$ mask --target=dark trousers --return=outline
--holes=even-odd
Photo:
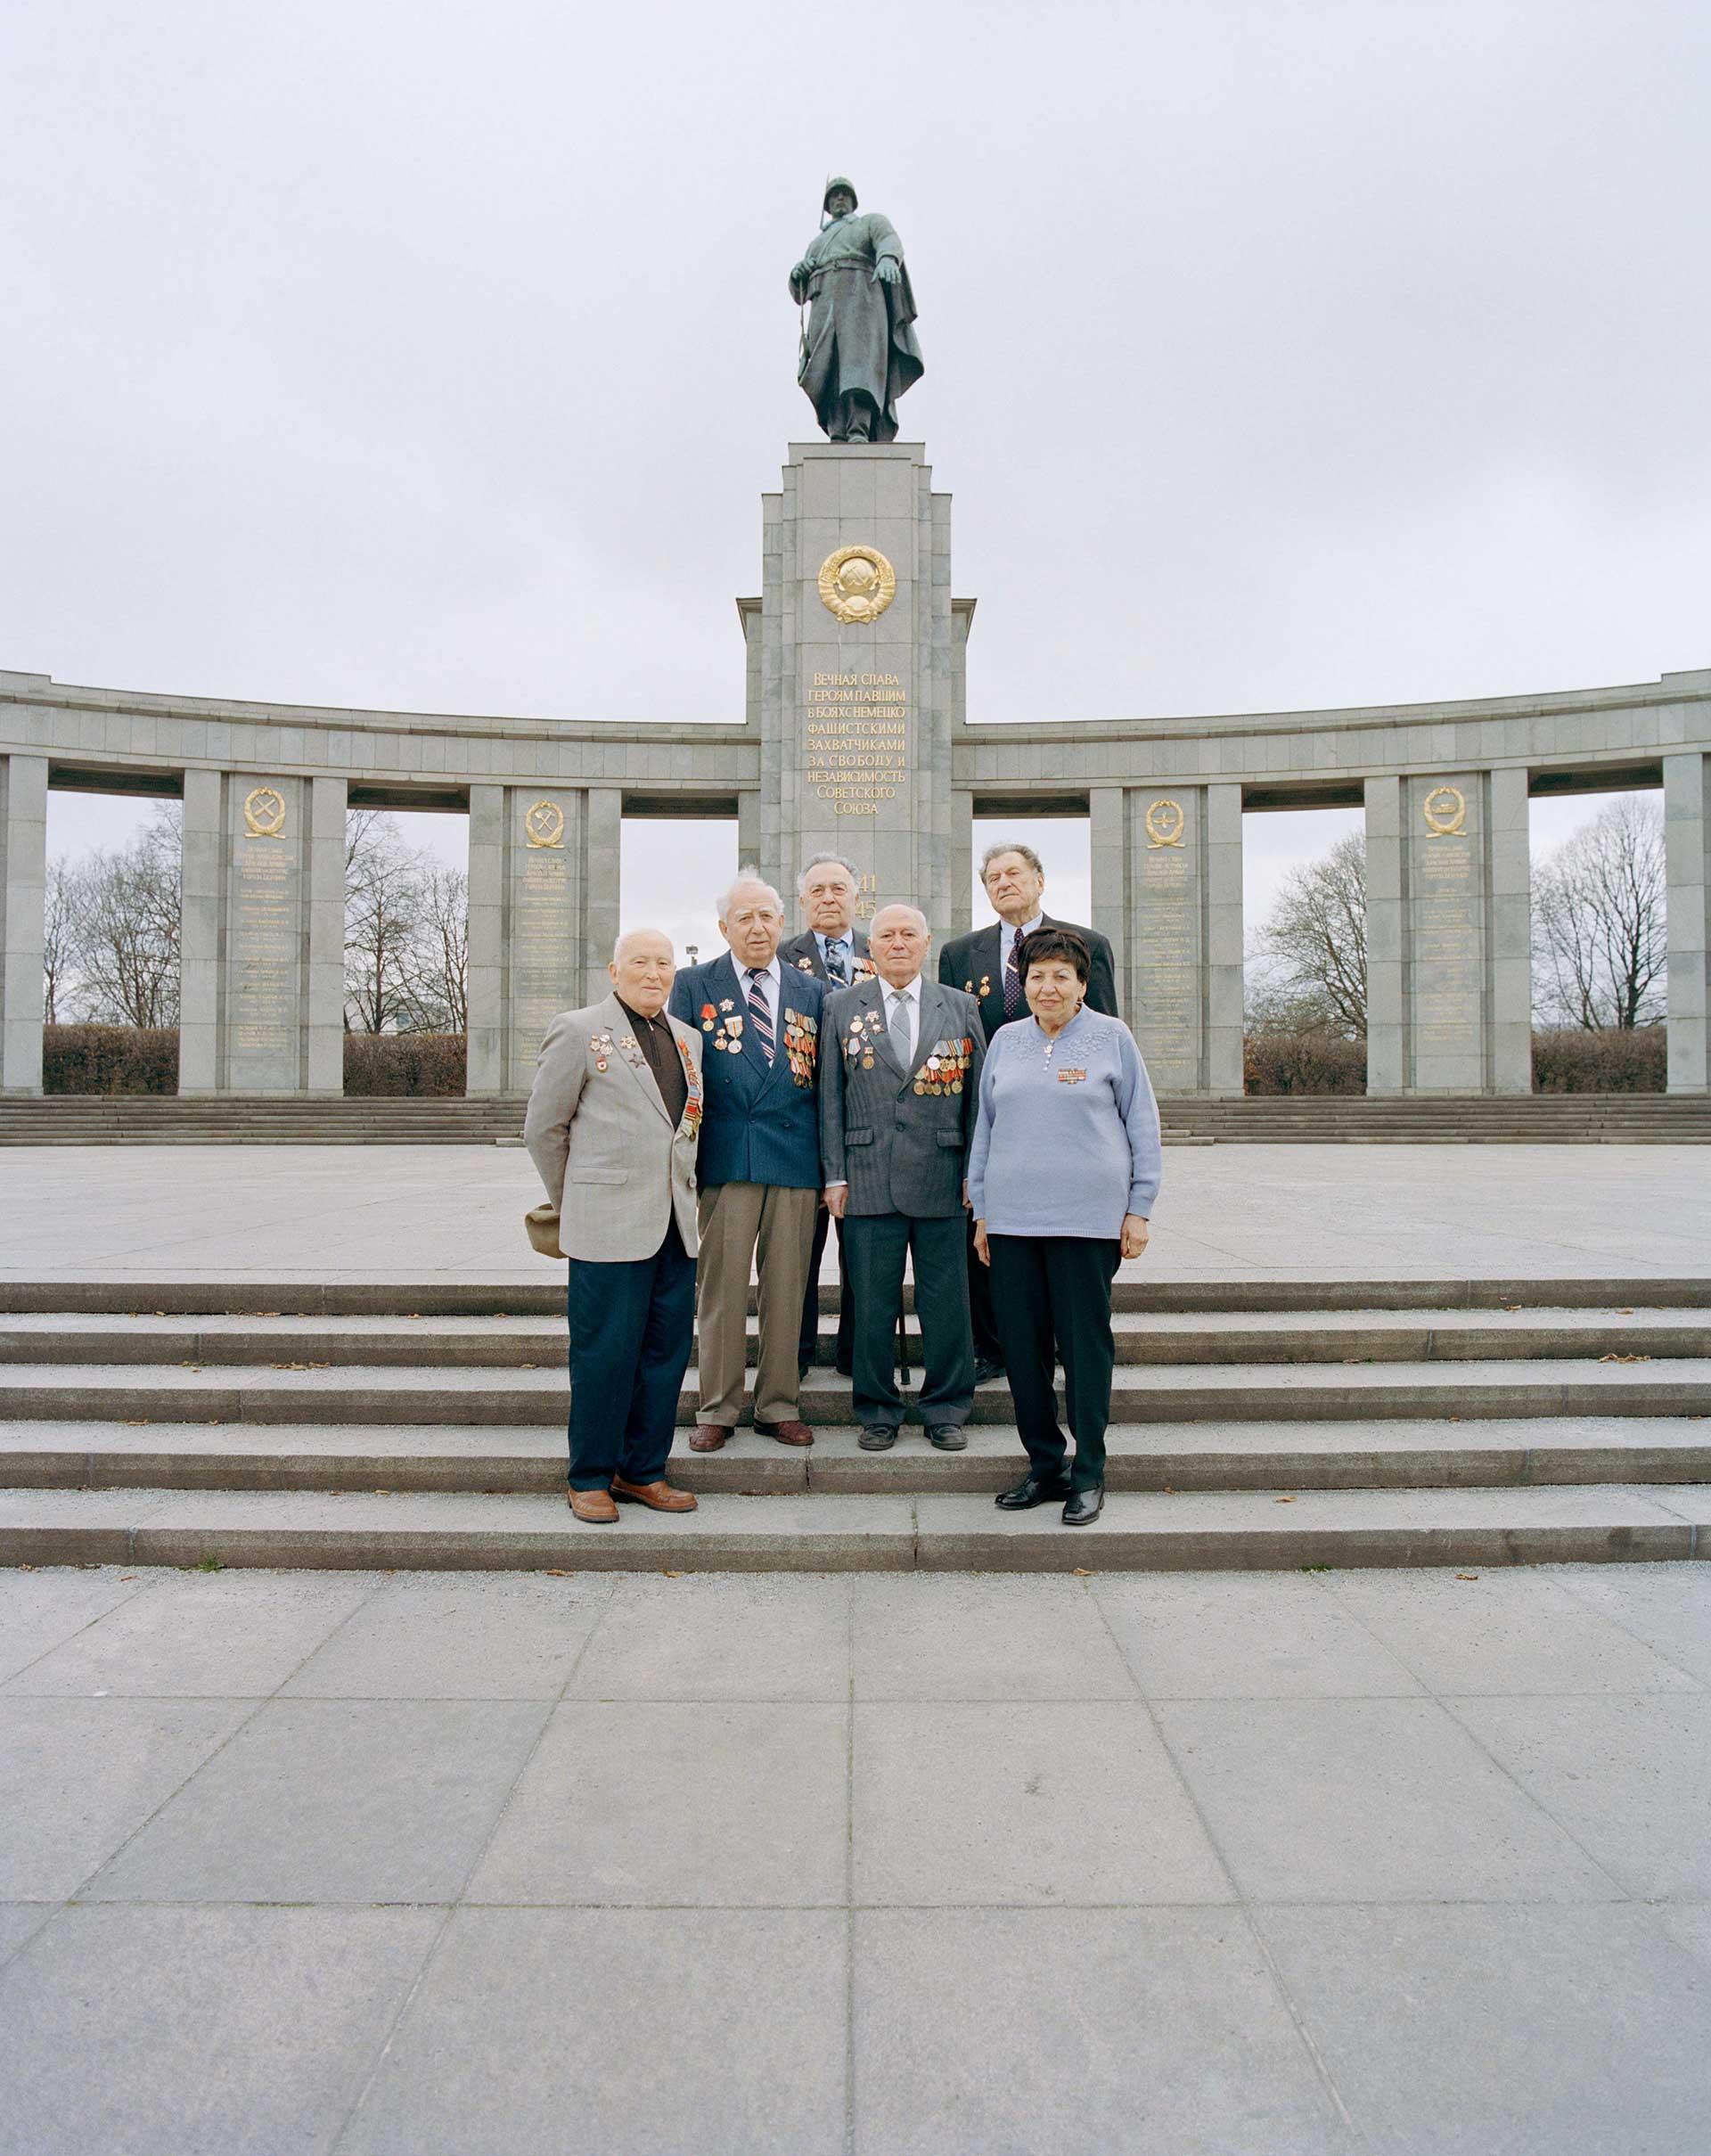
[[[818,1338],[820,1270],[832,1217],[823,1205],[816,1213],[806,1289],[804,1299],[798,1360],[804,1366],[813,1364]],[[847,1374],[852,1367],[854,1302],[844,1251],[844,1225],[838,1222],[839,1299],[835,1360],[837,1368]]]
[[[575,1489],[608,1489],[615,1473],[643,1485],[662,1478],[674,1438],[681,1389],[692,1350],[697,1262],[686,1253],[674,1217],[659,1248],[651,1258],[631,1261],[569,1260],[567,1309],[569,1332],[569,1483]]]
[[[966,1242],[970,1319],[975,1356],[980,1360],[1002,1364],[1005,1358],[994,1308],[990,1270],[977,1256],[974,1244],[974,1224],[971,1215],[967,1220]]]
[[[968,1316],[962,1215],[926,1218],[897,1214],[846,1217],[845,1250],[855,1299],[853,1406],[856,1421],[864,1426],[899,1426],[905,1406],[896,1381],[896,1337],[902,1300],[905,1258],[913,1256],[916,1308],[922,1333],[924,1375],[918,1405],[927,1425],[962,1424],[970,1418],[974,1390],[974,1365]]]
[[[1035,1476],[1055,1482],[1066,1474],[1067,1443],[1057,1417],[1054,1385],[1054,1348],[1064,1366],[1066,1412],[1077,1448],[1067,1478],[1076,1490],[1102,1485],[1114,1359],[1111,1313],[1112,1284],[1121,1252],[1118,1240],[1062,1236],[1028,1237],[993,1234],[989,1236],[993,1301],[1004,1343],[1006,1373],[1019,1430]]]

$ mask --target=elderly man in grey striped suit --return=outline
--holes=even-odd
[[[642,929],[619,936],[609,970],[614,992],[596,1004],[554,1018],[540,1052],[525,1122],[525,1142],[560,1218],[560,1246],[569,1258],[567,1309],[569,1332],[569,1503],[578,1521],[614,1522],[618,1499],[666,1512],[694,1510],[696,1500],[665,1480],[682,1385],[692,1348],[698,1242],[696,1162],[703,1099],[700,1036],[665,1012],[675,974],[674,947],[660,931]]]

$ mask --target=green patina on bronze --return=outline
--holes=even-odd
[[[893,441],[897,434],[896,400],[920,378],[925,368],[913,327],[916,311],[900,239],[892,225],[880,213],[860,213],[855,187],[840,176],[828,182],[822,206],[827,220],[790,274],[790,296],[807,310],[798,375],[823,430],[834,441]]]

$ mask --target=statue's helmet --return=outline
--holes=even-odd
[[[833,193],[840,190],[849,193],[853,206],[859,206],[856,192],[853,184],[847,176],[835,176],[828,180],[823,198],[823,212],[828,209]]]

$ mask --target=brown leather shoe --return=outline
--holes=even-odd
[[[590,1523],[613,1523],[619,1518],[616,1504],[609,1492],[598,1489],[585,1490],[572,1488],[568,1493],[569,1506],[574,1516],[579,1521]]]
[[[689,1449],[700,1453],[713,1452],[722,1447],[733,1432],[727,1426],[702,1422],[696,1426],[688,1441]]]
[[[697,1499],[692,1494],[672,1486],[663,1479],[646,1484],[635,1484],[616,1474],[611,1488],[612,1496],[618,1501],[640,1503],[650,1509],[664,1512],[683,1512],[697,1509]]]
[[[757,1420],[753,1426],[757,1435],[770,1435],[782,1444],[797,1447],[808,1447],[815,1443],[813,1429],[798,1420],[787,1420],[775,1422]]]

